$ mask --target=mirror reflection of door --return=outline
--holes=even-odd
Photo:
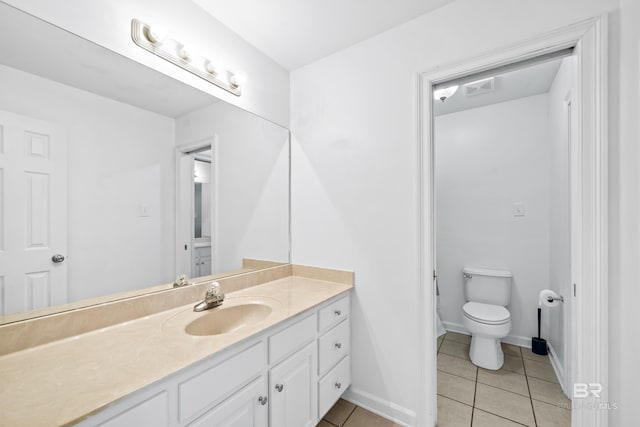
[[[54,124],[0,110],[0,316],[47,307],[67,302],[67,265],[65,261],[67,241],[66,200],[67,179],[66,172],[66,141],[63,131]]]
[[[211,242],[212,232],[211,228],[212,222],[212,190],[211,149],[203,152],[197,153],[194,158],[194,172],[193,176],[194,186],[193,212],[194,224],[193,232],[194,242],[194,250],[192,254],[192,273],[193,277],[200,277],[212,274],[212,259]]]
[[[177,261],[177,272],[194,278],[209,275],[215,272],[215,263],[213,243],[215,218],[213,214],[215,189],[213,180],[214,172],[213,151],[210,144],[204,144],[179,151],[178,174],[178,209],[177,214],[179,255]]]

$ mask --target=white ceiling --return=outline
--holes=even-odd
[[[438,8],[455,0],[258,0],[192,0],[197,4],[240,36],[288,70],[296,69]]]
[[[455,94],[448,98],[443,102],[439,100],[434,100],[434,114],[437,116],[507,101],[549,92],[563,58],[559,58],[507,72],[500,73],[495,75],[495,89],[489,92],[472,96],[466,96],[461,85]]]

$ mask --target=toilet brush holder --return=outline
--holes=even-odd
[[[539,355],[547,355],[548,353],[547,344],[546,340],[540,337],[541,315],[541,308],[538,308],[538,337],[532,337],[532,352]]]
[[[547,344],[546,340],[538,337],[532,337],[532,352],[539,355],[547,355],[548,353],[547,348]]]

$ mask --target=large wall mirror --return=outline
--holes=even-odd
[[[204,280],[290,262],[289,209],[289,130],[238,108],[0,2],[0,324],[149,292],[170,289],[179,273]]]

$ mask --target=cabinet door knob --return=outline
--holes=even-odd
[[[337,342],[333,345],[335,345],[335,348],[340,349],[341,347],[341,343],[339,342]]]
[[[269,399],[265,396],[260,396],[258,399],[259,403],[264,406],[265,405],[267,404],[268,400]]]
[[[336,316],[340,316],[341,314],[341,310],[335,310],[334,312]]]
[[[339,389],[341,388],[341,384],[340,382],[336,382],[335,385],[336,388]]]
[[[281,384],[277,384],[276,383],[275,388],[278,392],[282,392],[283,391],[283,387],[285,387]]]

